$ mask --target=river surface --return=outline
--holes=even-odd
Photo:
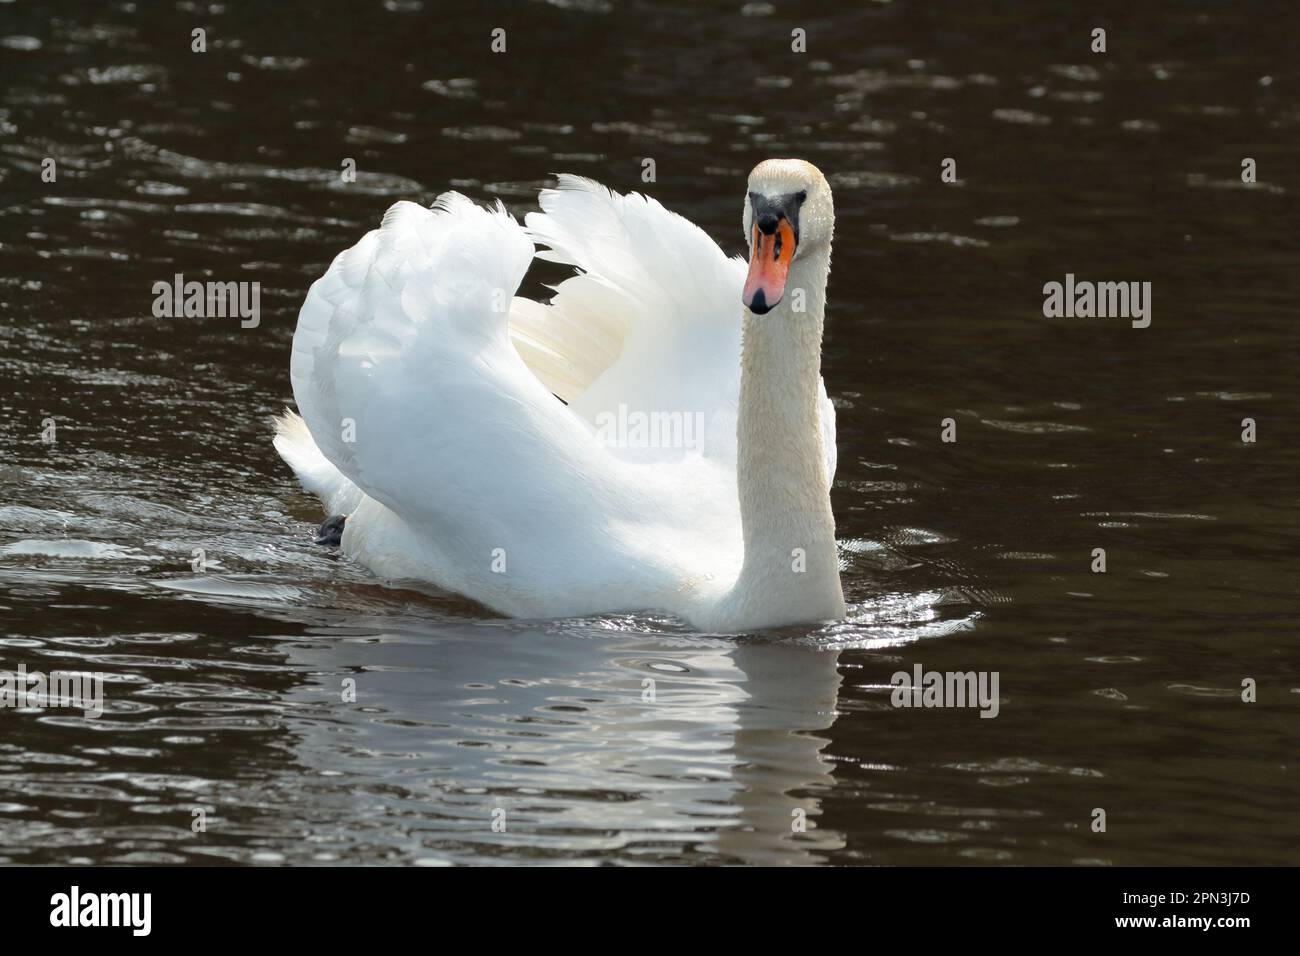
[[[104,673],[104,714],[65,708],[0,709],[0,861],[126,863],[1284,864],[1300,862],[1299,445],[1296,369],[1300,366],[1300,121],[1293,3],[1023,4],[571,2],[365,3],[0,3],[0,668]],[[287,364],[297,309],[310,282],[399,198],[427,202],[449,187],[525,214],[556,171],[650,193],[740,253],[743,178],[758,159],[792,154],[816,162],[832,181],[838,218],[823,370],[839,416],[839,468],[833,492],[851,616],[839,624],[734,638],[704,635],[650,614],[549,622],[504,620],[436,590],[390,586],[310,540],[321,513],[270,448],[270,416],[292,401]],[[892,707],[890,676],[915,667],[999,675],[1000,712]],[[261,282],[261,320],[155,318],[153,284],[185,278]],[[1044,282],[1150,281],[1152,322],[1043,316]],[[523,291],[539,295],[556,275],[538,269]],[[1107,53],[1091,52],[1093,27],[1107,29]]]

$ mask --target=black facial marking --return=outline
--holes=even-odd
[[[799,236],[799,216],[800,208],[807,195],[805,189],[798,192],[769,197],[755,192],[750,192],[749,196],[753,213],[753,221],[761,234],[770,235],[777,232],[777,226],[782,218],[790,223],[797,244]],[[778,252],[780,239],[778,238]]]

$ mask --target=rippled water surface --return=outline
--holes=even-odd
[[[1287,863],[1297,862],[1298,612],[1297,241],[1300,135],[1292,4],[1052,4],[563,2],[465,5],[368,0],[345,4],[0,3],[0,667],[104,672],[106,712],[0,709],[0,859],[27,862],[294,862]],[[657,196],[738,253],[744,174],[769,155],[806,156],[829,174],[839,215],[823,372],[839,413],[839,467],[834,494],[851,620],[740,639],[695,634],[676,621],[646,616],[551,622],[501,620],[452,596],[386,585],[309,541],[320,514],[270,448],[268,418],[291,399],[286,365],[297,308],[310,281],[400,198],[426,202],[449,187],[526,212],[554,172],[571,171]],[[1001,714],[892,708],[889,676],[917,665],[1000,674]],[[1152,282],[1153,323],[1042,317],[1042,285],[1065,277]],[[261,282],[262,321],[154,318],[152,284],[174,276]],[[1089,52],[1092,27],[1108,28],[1109,53]],[[956,158],[958,183],[939,182],[942,158]],[[492,28],[507,29],[507,53],[490,52]],[[1242,158],[1257,161],[1258,183],[1241,183]],[[807,53],[791,53],[792,29],[807,30]],[[940,442],[942,419],[955,420],[958,442]],[[1106,549],[1107,573],[1092,573],[1093,548]],[[191,52],[193,29],[206,29],[207,53]],[[1107,810],[1107,832],[1092,832],[1093,808]],[[642,184],[643,159],[654,158],[658,182]],[[1242,442],[1243,418],[1255,419],[1258,441]],[[557,277],[537,270],[525,292]]]

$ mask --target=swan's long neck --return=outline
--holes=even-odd
[[[812,251],[792,264],[782,301],[765,316],[744,312],[742,368],[738,418],[738,486],[744,545],[744,564],[730,600],[740,619],[768,625],[840,618],[845,612],[838,572],[838,555],[821,438],[819,404],[820,356],[830,249]]]

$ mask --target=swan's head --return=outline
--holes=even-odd
[[[794,159],[772,159],[758,163],[749,176],[743,216],[744,228],[750,247],[750,265],[742,296],[743,304],[754,314],[764,314],[777,305],[784,295],[788,273],[794,261],[815,251],[828,249],[833,236],[834,212],[830,188],[823,174],[811,163]]]

